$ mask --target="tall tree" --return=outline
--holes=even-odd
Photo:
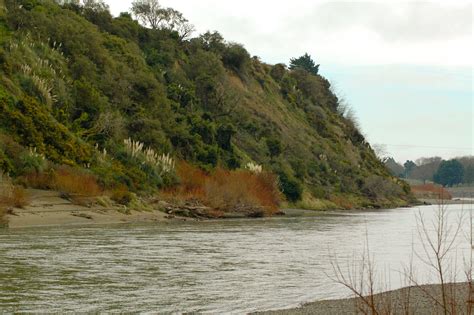
[[[413,170],[416,168],[416,164],[412,161],[411,160],[407,160],[404,164],[405,172],[405,178],[408,178]]]
[[[182,13],[178,11],[171,8],[168,8],[163,10],[164,17],[163,21],[163,27],[176,31],[179,35],[181,40],[188,38],[195,30],[194,25],[190,24],[188,20],[184,17]]]
[[[109,6],[102,0],[83,0],[83,4],[84,8],[96,11],[107,11],[109,10]]]
[[[137,18],[140,21],[145,25],[147,25],[154,29],[158,29],[160,24],[165,17],[163,14],[164,9],[161,6],[158,0],[137,0],[132,2],[132,6],[131,11]]]
[[[298,69],[302,69],[314,75],[318,75],[319,67],[321,65],[315,63],[314,61],[308,53],[305,53],[304,55],[298,58],[293,58],[290,60],[290,64],[289,68],[292,70]]]
[[[165,8],[161,6],[158,0],[136,0],[132,2],[132,7],[131,9],[133,13],[141,23],[154,29],[164,28],[178,32],[180,39],[184,39],[190,36],[195,30],[194,26],[178,11],[171,8]]]
[[[454,159],[449,161],[443,161],[434,176],[434,180],[435,182],[444,186],[452,186],[463,182],[464,169],[461,163]]]
[[[463,183],[471,184],[474,183],[474,156],[463,156],[465,157],[455,158],[463,165],[464,169],[464,172]]]
[[[442,157],[433,157],[429,158],[421,158],[416,160],[417,167],[410,173],[410,178],[425,181],[432,181],[434,175],[438,169],[442,161]]]
[[[463,180],[463,183],[470,184],[474,184],[474,165],[468,165],[465,169]]]
[[[224,39],[220,33],[216,31],[212,32],[212,33],[208,31],[207,32],[201,35],[197,38],[194,40],[200,44],[200,45],[204,50],[211,51],[221,56],[223,52],[226,48],[226,44]]]

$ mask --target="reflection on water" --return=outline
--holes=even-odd
[[[390,285],[395,288],[401,285],[398,271],[403,263],[408,263],[414,240],[417,249],[415,213],[418,209],[397,209],[373,212],[333,213],[311,218],[282,218],[168,224],[8,230],[0,230],[0,311],[39,311],[48,312],[81,311],[188,312],[241,312],[290,307],[312,300],[345,297],[349,294],[345,289],[329,280],[326,274],[331,274],[331,256],[337,255],[340,264],[345,265],[362,251],[367,230],[371,250],[379,269],[390,273]],[[458,257],[471,254],[470,243],[464,242],[456,246]],[[462,205],[453,205],[448,207],[454,220],[461,212]],[[419,208],[429,219],[436,207],[427,206]],[[422,278],[427,277],[427,269],[420,265],[417,269]],[[469,216],[464,219],[465,228],[469,228]]]

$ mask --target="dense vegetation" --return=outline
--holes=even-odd
[[[352,121],[344,116],[337,97],[331,91],[329,82],[318,73],[319,68],[308,55],[293,59],[289,70],[284,64],[269,65],[250,55],[242,45],[225,41],[218,32],[209,32],[189,39],[192,27],[178,11],[157,7],[134,7],[134,13],[147,27],[143,26],[128,12],[114,18],[102,2],[88,0],[81,4],[69,1],[56,2],[51,0],[4,0],[0,5],[0,169],[22,183],[28,186],[45,176],[51,179],[46,183],[56,183],[53,174],[60,168],[97,177],[101,189],[126,189],[139,193],[152,193],[159,189],[169,189],[186,180],[186,174],[176,174],[170,160],[185,161],[208,174],[244,168],[248,165],[262,165],[263,169],[278,176],[279,186],[288,201],[315,208],[376,206],[402,204],[410,199],[409,188],[401,181],[390,175]],[[149,12],[163,15],[159,20],[147,19]],[[134,151],[133,144],[141,146],[139,151]],[[143,5],[144,1],[136,1],[136,5]]]
[[[407,161],[402,165],[396,162],[392,157],[385,160],[386,165],[393,175],[408,179],[424,182],[434,182],[443,186],[468,185],[474,185],[474,157],[470,156],[466,156],[453,159],[447,161],[442,159],[441,157],[421,158],[414,162],[410,160]]]

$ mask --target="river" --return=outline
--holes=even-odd
[[[292,307],[312,300],[348,297],[348,290],[328,278],[333,275],[331,264],[335,257],[344,269],[359,258],[367,239],[378,270],[391,288],[403,286],[400,274],[403,265],[410,262],[410,254],[414,251],[421,252],[417,234],[415,215],[419,211],[430,221],[438,206],[424,206],[416,208],[355,212],[332,212],[313,217],[275,218],[262,219],[130,225],[71,227],[53,227],[0,230],[0,312],[18,311],[53,312],[129,312],[172,313],[191,312],[214,313],[238,313]],[[448,210],[453,224],[462,212],[464,233],[470,231],[469,205],[449,205]],[[472,255],[471,244],[461,237],[455,245],[455,253],[459,266],[463,258]],[[414,259],[418,277],[424,282],[436,282],[425,265]]]

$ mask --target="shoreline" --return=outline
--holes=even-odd
[[[22,228],[52,226],[71,226],[146,223],[158,223],[209,220],[211,218],[184,216],[179,212],[162,210],[170,206],[175,209],[176,207],[168,204],[164,205],[160,202],[148,204],[137,210],[117,204],[97,202],[97,198],[80,198],[74,201],[63,196],[60,192],[55,191],[28,189],[28,198],[31,203],[23,208],[13,208],[6,216],[6,224],[0,226],[8,228]],[[293,218],[300,217],[314,217],[331,214],[358,211],[377,211],[381,209],[361,209],[343,210],[339,209],[327,210],[317,210],[288,208],[281,210],[281,217]],[[242,213],[230,212],[216,220],[245,219],[252,219]],[[424,204],[415,204],[410,207],[417,206]]]
[[[441,290],[441,285],[437,284],[431,284],[418,287],[414,286],[379,293],[374,295],[375,306],[379,313],[406,314],[407,308],[410,314],[418,314],[423,315],[440,314],[443,310],[430,296],[435,297],[437,301],[442,301]],[[343,299],[324,300],[305,303],[298,307],[294,308],[257,312],[251,314],[268,315],[324,315],[328,314],[349,315],[363,313],[369,314],[371,311],[369,307],[362,302],[361,298],[347,298]],[[472,299],[474,294],[472,285],[470,288],[468,281],[462,283],[446,284],[448,301],[454,303],[457,314],[468,314],[469,307],[472,312],[474,309],[474,302]]]
[[[91,207],[86,207],[78,205],[74,205],[69,210],[51,210],[45,209],[32,211],[31,208],[21,209],[17,208],[13,209],[13,214],[6,214],[6,224],[0,224],[0,229],[4,228],[9,229],[25,228],[54,227],[93,226],[124,224],[159,223],[192,222],[205,221],[248,220],[255,220],[256,218],[248,217],[244,215],[236,213],[229,213],[225,217],[212,219],[210,218],[198,218],[170,215],[160,210],[148,210],[146,211],[130,210],[126,214],[120,209],[115,208]],[[302,218],[317,217],[331,215],[342,215],[345,213],[363,211],[368,209],[346,210],[328,210],[282,209],[284,214],[266,218]]]
[[[76,202],[63,198],[59,192],[54,191],[32,190],[28,190],[30,204],[22,208],[13,208],[6,216],[6,228],[23,228],[53,226],[72,226],[97,225],[138,223],[174,221],[192,219],[190,218],[171,218],[165,213],[156,209],[149,209],[141,211],[135,211],[120,205],[114,204],[105,204],[101,205],[90,202],[86,199]]]
[[[466,205],[474,203],[473,202],[473,200],[465,200],[458,198],[454,198],[450,200],[430,199],[423,198],[419,198],[420,202],[422,202],[424,206],[425,205],[449,205],[458,204],[462,205],[462,204]]]

